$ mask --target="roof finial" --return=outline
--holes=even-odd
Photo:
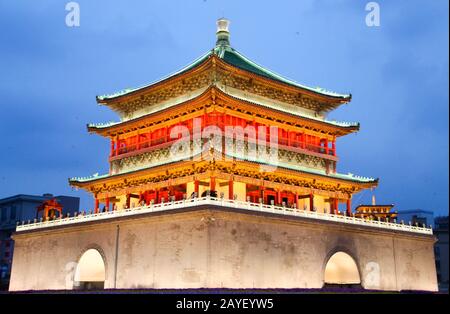
[[[229,36],[230,38],[229,27],[230,21],[224,18],[221,18],[217,20],[217,30],[216,35],[217,37],[216,46],[222,45],[223,46],[228,46],[230,45]]]

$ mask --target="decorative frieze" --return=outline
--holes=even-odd
[[[164,101],[175,98],[209,85],[212,81],[211,76],[211,71],[207,71],[198,75],[192,76],[157,90],[140,96],[132,100],[116,105],[117,110],[120,111],[125,119],[130,118],[134,112],[149,107],[154,106]]]
[[[147,93],[144,93],[131,99],[111,106],[121,113],[124,119],[128,119],[132,117],[135,112],[143,109],[152,107],[166,101],[206,87],[218,83],[249,93],[275,100],[280,102],[305,108],[318,113],[326,109],[330,105],[300,93],[291,92],[291,91],[273,87],[241,76],[214,68],[211,68],[206,71],[187,77],[184,79]]]
[[[299,93],[289,92],[285,90],[279,89],[257,82],[257,81],[221,71],[218,71],[217,77],[219,81],[225,85],[238,89],[242,91],[254,94],[279,101],[298,106],[318,112],[321,111],[328,105],[317,100]]]
[[[103,193],[123,193],[123,191],[132,191],[134,188],[140,190],[146,187],[149,189],[166,186],[169,181],[177,180],[177,184],[185,183],[192,181],[193,176],[202,176],[200,175],[223,177],[228,176],[229,178],[236,177],[247,178],[243,181],[249,180],[253,180],[262,184],[266,182],[273,186],[288,190],[290,189],[305,188],[316,191],[322,191],[325,193],[339,193],[337,195],[350,195],[356,192],[358,188],[353,185],[345,185],[327,180],[321,181],[307,177],[304,177],[299,174],[288,174],[284,171],[264,172],[257,167],[253,167],[237,162],[218,162],[214,161],[204,162],[199,161],[188,166],[178,167],[157,172],[151,175],[144,175],[137,178],[131,178],[112,183],[97,184],[90,187],[90,191],[96,195]]]

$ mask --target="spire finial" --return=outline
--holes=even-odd
[[[217,20],[217,27],[216,38],[217,36],[216,46],[222,45],[223,46],[229,46],[230,44],[229,37],[230,39],[229,27],[230,21],[224,18],[221,18]]]

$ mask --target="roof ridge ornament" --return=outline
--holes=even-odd
[[[230,22],[229,20],[224,18],[221,18],[217,20],[217,28],[216,35],[217,39],[216,42],[216,46],[230,46],[230,42],[229,38],[230,38],[229,26]]]

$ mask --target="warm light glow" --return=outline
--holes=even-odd
[[[330,258],[326,266],[325,273],[325,283],[334,284],[358,284],[361,282],[357,266],[353,258],[349,255],[343,252],[337,252]]]
[[[98,282],[105,281],[105,267],[104,262],[102,257],[98,251],[94,249],[89,249],[81,257],[76,269],[75,278],[74,278],[76,282]]]

